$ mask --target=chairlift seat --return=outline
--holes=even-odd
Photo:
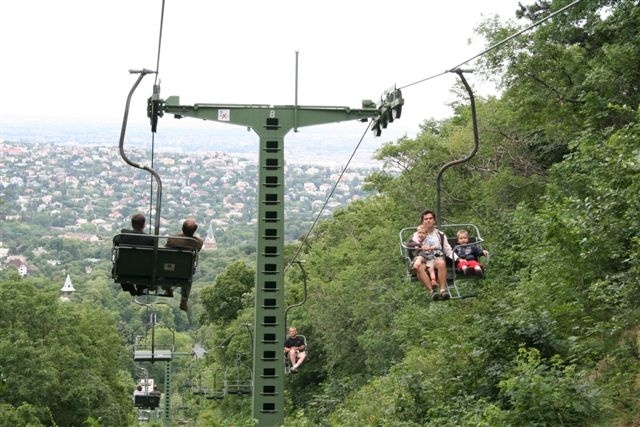
[[[451,225],[440,226],[447,235],[447,239],[452,249],[454,249],[459,246],[462,246],[457,243],[457,238],[456,234],[458,230],[463,229],[467,230],[469,234],[469,242],[465,246],[476,245],[482,250],[482,244],[484,241],[481,237],[477,226],[470,224],[451,224]],[[455,276],[455,280],[466,279],[480,279],[484,277],[484,275],[470,274],[465,276],[463,272],[455,266],[452,260],[447,259],[447,266]],[[479,261],[484,274],[484,272],[487,262]]]
[[[172,351],[169,349],[163,349],[159,350],[157,349],[155,350],[134,350],[134,361],[152,361],[150,362],[159,361],[172,361]]]
[[[413,234],[417,231],[417,227],[407,227],[400,230],[399,234],[400,240],[400,253],[405,262],[406,274],[407,279],[412,282],[418,281],[416,273],[412,268],[414,257],[414,248],[407,246],[407,242],[412,238]],[[451,270],[452,262],[448,257],[444,256],[447,267],[447,279],[448,283],[453,281],[453,273]],[[449,238],[447,238],[448,242]]]
[[[129,283],[134,284],[139,288],[144,288],[155,290],[159,287],[167,288],[191,285],[197,262],[197,252],[193,250],[162,247],[158,247],[156,252],[155,247],[120,244],[112,247],[112,277],[116,283]],[[155,281],[153,275],[154,257],[157,253],[155,264]]]
[[[229,367],[225,370],[223,382],[224,391],[224,395],[251,395],[253,388],[253,374],[250,367],[240,363],[240,353],[236,360],[236,365],[233,367]]]
[[[199,396],[203,396],[209,400],[216,400],[223,399],[226,395],[226,390],[223,381],[216,381],[217,374],[214,374],[213,381],[210,387],[201,387],[198,381],[198,385],[194,384],[191,384],[191,392],[195,395]]]
[[[213,400],[217,400],[222,399],[225,397],[226,393],[226,389],[224,388],[212,388],[212,389],[208,391],[205,395],[206,399]]]
[[[247,395],[252,393],[252,380],[225,380],[224,385],[224,390],[226,394],[241,395]]]
[[[481,247],[483,240],[480,235],[478,228],[472,224],[450,224],[446,225],[440,225],[436,228],[445,233],[448,242],[452,249],[458,246],[456,234],[459,229],[466,229],[469,233],[469,244],[476,244]],[[405,244],[410,240],[418,227],[407,227],[400,230],[399,234],[400,244],[400,254],[405,262],[407,280],[414,282],[418,281],[417,274],[412,270],[413,256],[413,249]],[[444,257],[447,268],[447,284],[452,299],[465,298],[458,288],[458,280],[469,278],[480,278],[483,276],[474,275],[464,276],[462,272],[457,270],[452,260],[446,256]]]
[[[161,395],[159,394],[134,394],[134,406],[140,408],[145,408],[154,409],[159,407],[160,403]]]

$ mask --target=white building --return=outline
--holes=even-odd
[[[68,273],[65,282],[63,286],[60,290],[61,294],[60,296],[60,300],[65,302],[70,300],[72,296],[73,292],[75,292],[75,288],[74,288],[69,274]]]

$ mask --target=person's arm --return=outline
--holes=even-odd
[[[456,255],[460,256],[461,248],[460,246],[456,246],[453,250],[453,251]]]
[[[458,261],[458,256],[453,250],[450,245],[446,236],[447,235],[443,235],[442,237],[442,241],[443,251],[446,256],[454,261]]]
[[[473,250],[474,253],[476,257],[476,260],[479,260],[479,258],[488,254],[488,252],[482,249],[476,245],[474,245]]]

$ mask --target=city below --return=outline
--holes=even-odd
[[[156,187],[152,190],[150,174],[127,165],[121,158],[118,147],[119,128],[108,125],[93,126],[55,123],[7,125],[3,123],[0,150],[0,197],[2,201],[0,247],[0,260],[7,261],[11,256],[28,257],[41,252],[36,247],[23,254],[26,247],[10,223],[42,227],[46,238],[59,237],[90,242],[109,240],[112,235],[127,227],[130,215],[135,212],[155,213]],[[220,131],[171,129],[155,139],[154,158],[145,143],[150,139],[148,130],[138,127],[127,133],[125,148],[128,157],[139,164],[152,164],[162,179],[163,191],[161,205],[160,234],[179,233],[179,224],[185,217],[194,217],[201,226],[198,231],[203,238],[228,244],[250,244],[255,241],[257,206],[257,137],[247,132]],[[344,169],[358,141],[344,142],[338,134],[309,134],[306,142],[300,142],[300,134],[293,134],[290,152],[285,152],[285,239],[295,240],[306,234],[316,217],[328,218],[333,211],[370,194],[362,188],[366,178],[375,168],[370,149],[366,162],[352,162]]]

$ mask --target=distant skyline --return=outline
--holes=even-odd
[[[408,85],[446,70],[484,50],[484,41],[473,31],[481,22],[498,14],[502,20],[513,19],[518,0],[423,2],[400,0],[393,2],[378,0],[341,2],[337,0],[318,2],[239,0],[231,2],[217,2],[202,0],[166,0],[159,73],[161,96],[179,95],[184,103],[294,104],[295,51],[299,52],[298,101],[300,105],[326,105],[359,107],[362,99],[378,100],[383,91],[393,85]],[[161,0],[113,0],[109,2],[27,0],[0,2],[0,36],[3,41],[2,57],[4,66],[0,70],[0,122],[45,120],[86,121],[118,123],[122,118],[126,97],[136,77],[128,73],[129,69],[156,68]],[[401,120],[393,123],[383,135],[393,139],[404,135],[415,136],[422,121],[430,117],[443,118],[451,114],[447,104],[453,100],[450,90],[457,80],[453,74],[407,87],[403,92],[406,103]],[[134,96],[131,112],[131,122],[145,123],[146,102],[154,79],[152,75],[145,78]],[[479,76],[471,75],[470,82],[482,87]],[[356,122],[352,127],[356,133],[363,125]]]
[[[350,167],[379,167],[381,162],[373,160],[373,154],[387,139],[371,138],[360,144],[354,153],[362,133],[355,133],[347,124],[343,123],[322,131],[320,127],[312,127],[303,132],[290,132],[285,139],[285,159],[288,164],[307,164],[344,167],[351,157]],[[170,117],[160,123],[160,128],[154,140],[154,150],[158,153],[167,151],[176,152],[205,153],[220,152],[258,162],[258,138],[256,134],[238,126],[226,126],[214,123],[206,123],[218,126],[213,129],[189,127],[194,121],[178,121]],[[80,123],[53,120],[42,122],[3,122],[0,141],[34,144],[56,144],[68,146],[86,147],[91,146],[112,147],[113,151],[118,152],[120,125],[116,123]],[[126,128],[125,151],[133,149],[151,149],[152,139],[148,124],[132,124]],[[177,126],[163,126],[177,121]],[[148,163],[150,159],[141,160]]]

